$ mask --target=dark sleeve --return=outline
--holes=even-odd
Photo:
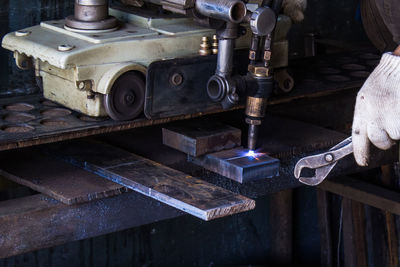
[[[392,33],[394,42],[399,45],[400,45],[400,5],[398,1],[399,0],[375,0],[378,9],[384,22],[391,33]]]

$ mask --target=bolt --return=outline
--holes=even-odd
[[[326,154],[325,157],[325,161],[330,162],[332,162],[334,160],[334,156],[331,154]]]
[[[78,87],[80,90],[84,90],[85,88],[85,82],[81,81],[80,83],[79,81]]]
[[[65,44],[61,45],[58,46],[58,51],[64,52],[72,50],[74,47],[73,45]]]
[[[135,95],[131,93],[130,93],[125,96],[125,100],[126,104],[132,104],[135,100]]]
[[[18,30],[20,31],[16,31],[15,34],[17,37],[22,37],[30,35],[31,33],[30,31],[22,30]]]
[[[177,86],[181,85],[183,81],[183,77],[182,75],[178,73],[174,73],[171,77],[170,82],[172,85]]]

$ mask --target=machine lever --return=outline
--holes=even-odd
[[[328,176],[331,171],[336,165],[339,160],[352,153],[353,153],[353,146],[351,136],[333,147],[328,151],[323,153],[302,158],[297,163],[294,170],[294,175],[301,183],[314,186],[319,184]],[[310,177],[302,177],[301,174],[303,168],[314,169],[315,171],[315,175]]]

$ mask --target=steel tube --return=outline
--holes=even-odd
[[[239,0],[197,0],[195,4],[196,10],[201,14],[205,16],[226,21],[228,22],[239,23],[245,18],[247,11],[245,3]]]
[[[235,40],[233,39],[220,39],[218,43],[218,47],[219,51],[218,54],[217,65],[216,74],[222,77],[226,77],[230,75],[232,71],[233,61],[233,55]]]

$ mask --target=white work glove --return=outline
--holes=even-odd
[[[369,147],[371,142],[377,147],[383,150],[387,150],[394,144],[394,140],[400,140],[400,57],[396,56],[391,53],[387,53],[383,55],[379,64],[366,81],[357,96],[352,129],[352,137],[355,159],[360,166],[367,166],[369,158]]]
[[[304,20],[304,12],[307,6],[307,0],[283,0],[282,7],[283,13],[291,18],[294,23],[298,23]]]

